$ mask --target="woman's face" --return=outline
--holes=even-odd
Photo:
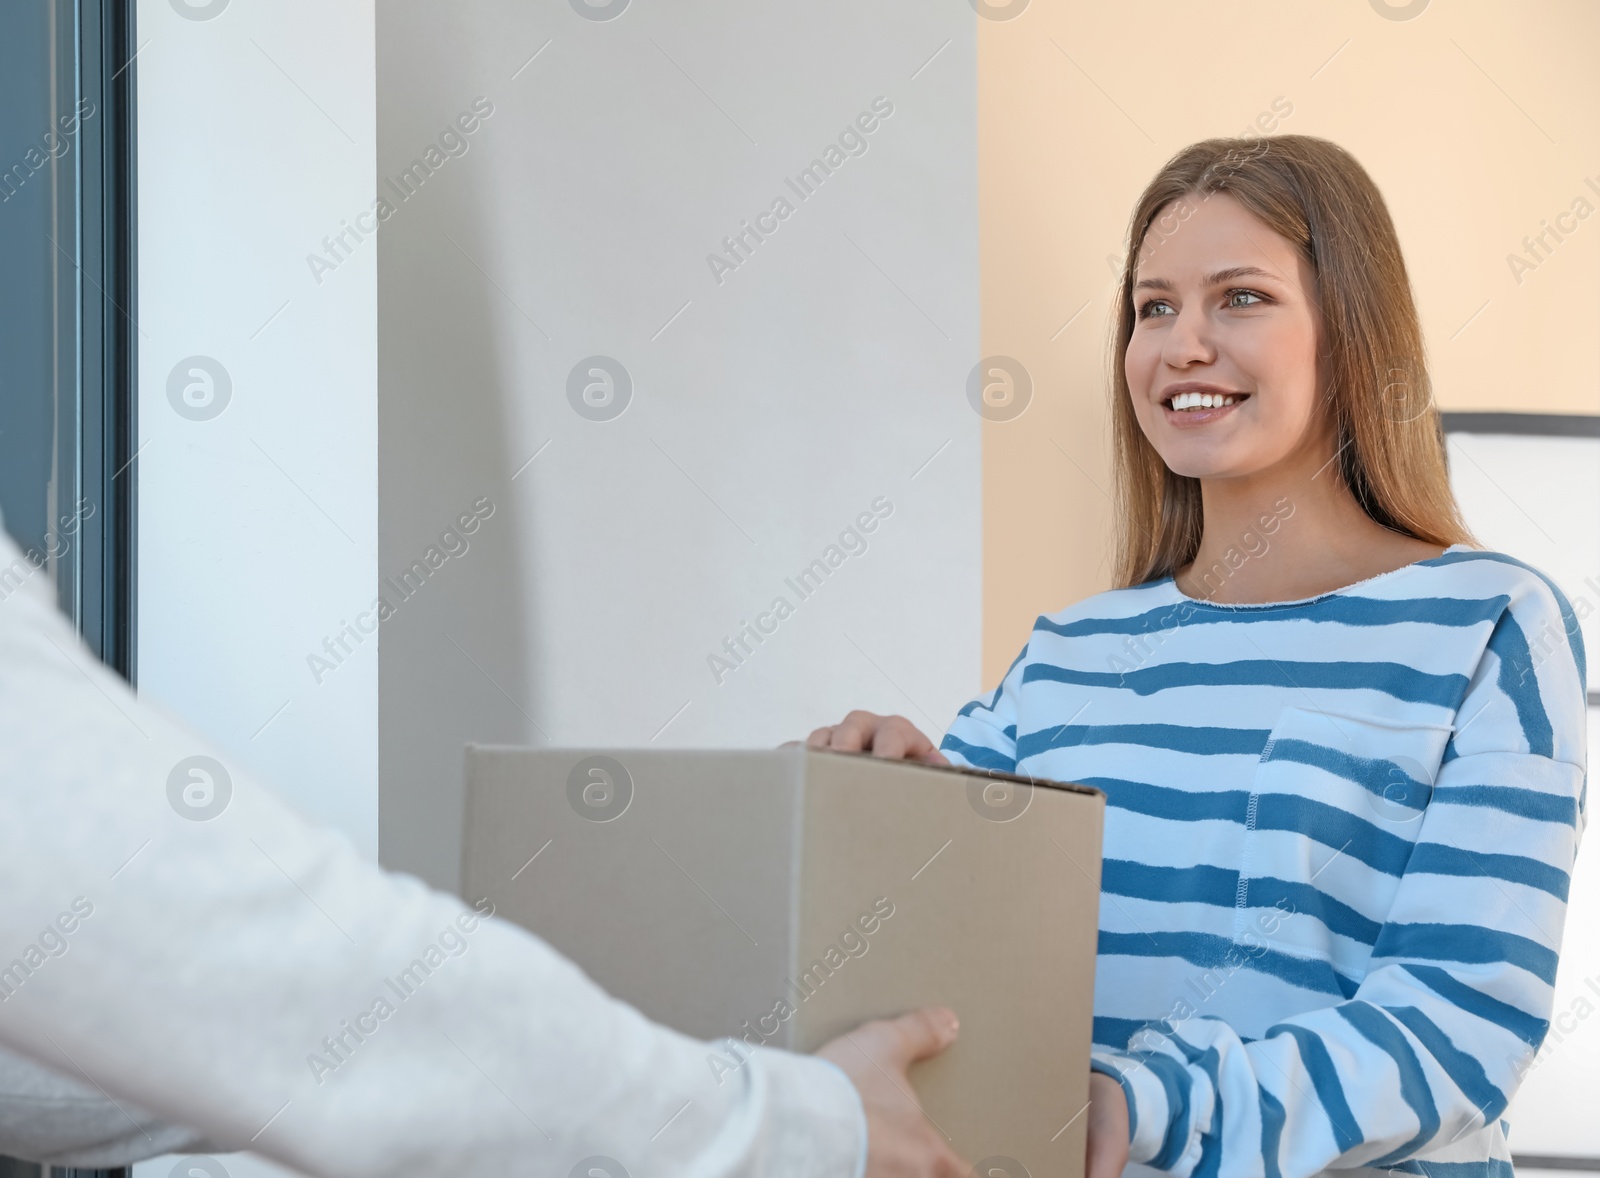
[[[1135,416],[1147,438],[1174,473],[1205,479],[1237,478],[1308,460],[1321,464],[1331,446],[1319,408],[1319,315],[1313,271],[1296,248],[1226,193],[1213,193],[1207,200],[1194,195],[1172,202],[1152,222],[1137,265],[1133,294],[1134,328],[1124,357]],[[1208,408],[1202,396],[1216,401],[1226,395],[1232,403]]]

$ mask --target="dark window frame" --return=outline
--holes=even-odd
[[[1600,414],[1561,414],[1518,412],[1443,411],[1441,415],[1443,430],[1447,433],[1465,433],[1560,437],[1600,437]]]
[[[78,500],[98,506],[83,522],[77,560],[70,572],[71,612],[90,647],[107,664],[133,683],[136,673],[137,322],[135,308],[137,287],[136,64],[135,0],[68,0],[77,18],[76,100],[89,100],[100,110],[100,118],[85,121],[79,155],[80,195],[78,259],[75,265],[79,290]]]

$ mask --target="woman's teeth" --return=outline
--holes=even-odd
[[[1175,410],[1206,409],[1226,406],[1235,403],[1239,398],[1231,395],[1196,392],[1184,392],[1174,396],[1171,401],[1171,408]]]

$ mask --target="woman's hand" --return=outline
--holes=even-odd
[[[1129,1151],[1129,1120],[1125,1093],[1116,1079],[1098,1072],[1090,1074],[1090,1105],[1087,1123],[1087,1140],[1085,1178],[1119,1178],[1127,1163]]]
[[[902,716],[883,716],[855,709],[837,725],[815,729],[806,740],[808,747],[846,751],[865,751],[884,758],[912,760],[933,765],[950,765],[949,761],[923,733]]]

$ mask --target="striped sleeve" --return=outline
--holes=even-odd
[[[963,706],[940,743],[939,748],[955,765],[1015,773],[1017,764],[1016,691],[1020,685],[1021,669],[1028,653],[1029,644],[1025,644],[992,694],[974,700]]]
[[[1425,1173],[1436,1163],[1471,1162],[1485,1174],[1506,1160],[1464,1156],[1462,1137],[1500,1117],[1548,1031],[1570,875],[1582,829],[1586,758],[1586,708],[1581,638],[1565,622],[1572,610],[1552,585],[1530,576],[1499,618],[1468,686],[1408,863],[1381,927],[1368,970],[1349,1000],[1282,1019],[1251,1041],[1214,1015],[1143,1027],[1121,1051],[1096,1049],[1093,1068],[1119,1079],[1131,1107],[1131,1160],[1177,1175],[1302,1178],[1328,1168],[1381,1167]],[[1534,655],[1527,638],[1549,625],[1569,636],[1550,656]]]

